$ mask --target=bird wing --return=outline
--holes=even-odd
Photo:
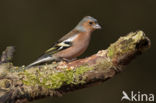
[[[46,51],[45,50],[45,54],[51,54],[51,55],[65,49],[71,47],[72,45],[73,40],[77,37],[79,32],[74,30],[73,30],[67,34],[56,42],[51,48]]]
[[[45,50],[45,54],[53,54],[65,49],[71,47],[73,45],[71,44],[73,43],[64,41],[62,42],[57,42],[56,44],[46,51]]]
[[[54,60],[53,56],[52,55],[58,52],[67,48],[71,47],[72,45],[73,40],[77,37],[79,32],[73,30],[73,31],[70,32],[63,37],[59,40],[57,40],[59,41],[55,43],[51,48],[46,51],[45,52],[42,56],[41,56],[35,61],[27,66],[26,68],[29,68],[37,64],[38,64]]]
[[[80,33],[80,31],[74,29],[67,34],[58,40],[59,42],[69,39],[69,37],[75,36],[76,35]]]

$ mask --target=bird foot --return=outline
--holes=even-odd
[[[69,59],[63,58],[63,60],[67,62],[71,62],[77,59],[78,58]]]

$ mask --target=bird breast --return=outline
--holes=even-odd
[[[66,49],[61,51],[56,54],[57,55],[62,58],[71,59],[73,59],[79,56],[85,52],[89,44],[90,38],[90,34],[88,33],[82,33],[80,34],[79,34],[77,38],[75,38],[72,44],[72,46]]]

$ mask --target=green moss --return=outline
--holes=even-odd
[[[55,89],[61,87],[63,85],[74,84],[78,84],[85,83],[85,78],[84,76],[80,76],[82,75],[86,72],[90,70],[91,70],[93,69],[87,66],[82,66],[80,67],[79,67],[75,69],[70,70],[66,69],[64,71],[52,73],[52,72],[47,74],[44,72],[40,72],[38,69],[35,74],[29,73],[26,71],[24,73],[26,77],[25,78],[24,80],[23,78],[23,83],[27,85],[35,86],[36,85],[44,86],[46,88]]]
[[[78,84],[85,83],[85,79],[86,79],[84,75],[83,75],[84,73],[94,69],[88,66],[82,66],[75,69],[73,69],[67,68],[60,71],[56,69],[48,69],[54,67],[47,67],[46,65],[46,67],[39,70],[38,68],[33,69],[33,70],[31,73],[29,69],[29,72],[25,71],[25,77],[23,80],[24,84],[33,86],[38,85],[42,86],[46,88],[55,89],[59,88],[64,85],[73,84]],[[137,31],[139,32],[133,32],[127,35],[127,36],[122,37],[121,36],[119,40],[110,46],[107,50],[107,54],[110,58],[121,57],[121,56],[132,52],[136,50],[136,44],[145,38],[145,36],[143,32],[141,31]],[[109,68],[110,67],[112,66],[111,62],[109,62],[109,59],[105,61],[103,61],[99,59],[100,60],[95,62],[99,62],[98,68],[105,69]],[[100,67],[102,65],[99,64],[104,63],[106,68]],[[108,72],[106,70],[104,71]]]
[[[112,43],[110,47],[108,50],[108,56],[111,57],[114,55],[115,51],[115,47]]]
[[[145,38],[145,36],[143,32],[144,31],[136,31],[138,32],[133,32],[129,33],[129,35],[123,37],[119,37],[121,38],[116,42],[112,44],[111,45],[108,49],[108,56],[111,58],[121,55],[123,55],[123,54],[131,52],[135,50],[135,48],[136,44]]]
[[[1,89],[5,89],[10,87],[11,83],[11,80],[7,79],[3,79],[1,80],[0,81],[0,85]]]

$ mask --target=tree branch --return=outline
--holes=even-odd
[[[13,54],[15,50],[15,47],[13,46],[8,46],[5,51],[3,51],[0,62],[0,65],[2,63],[11,62],[13,58]]]
[[[86,87],[97,83],[102,82],[112,77],[120,72],[123,68],[126,65],[135,57],[142,53],[142,52],[150,47],[150,41],[141,30],[136,32],[132,32],[125,36],[121,37],[114,43],[109,46],[108,49],[99,51],[99,52],[89,57],[82,59],[81,59],[67,63],[62,61],[57,63],[53,62],[52,64],[33,67],[27,70],[24,70],[24,67],[18,67],[14,66],[9,62],[0,64],[0,103],[19,103],[33,100],[38,98],[50,96],[60,96],[71,91]]]

